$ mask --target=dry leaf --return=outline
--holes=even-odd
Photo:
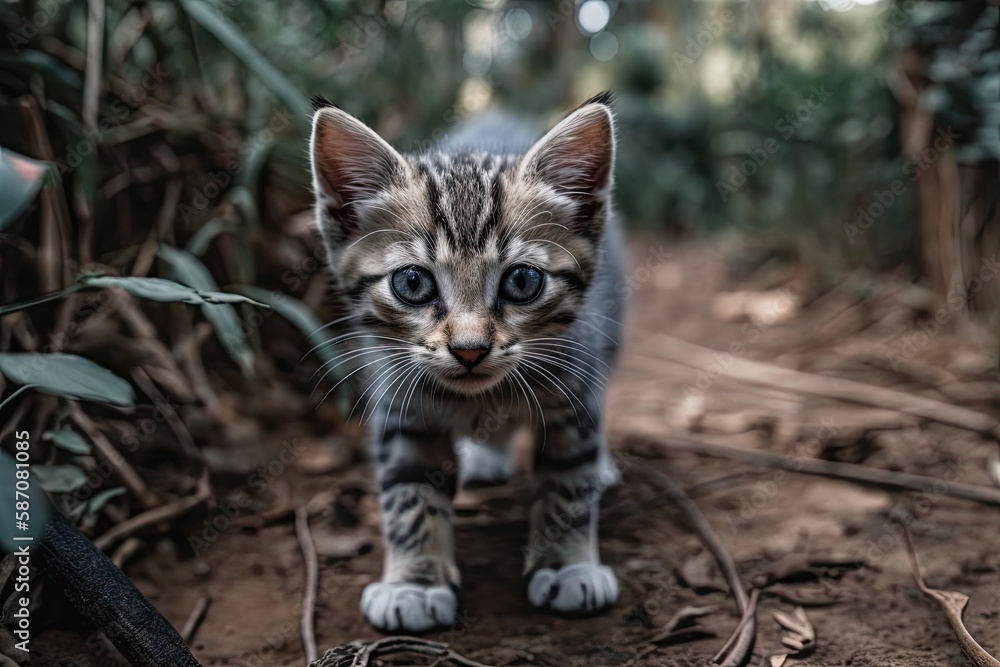
[[[796,607],[792,617],[780,611],[773,613],[773,617],[788,634],[784,635],[781,640],[782,644],[797,654],[808,652],[815,648],[815,631],[802,607]]]
[[[978,667],[1000,667],[1000,661],[988,654],[976,641],[965,627],[962,616],[964,610],[969,601],[969,596],[959,592],[934,589],[927,587],[923,579],[910,534],[905,524],[900,524],[903,528],[904,535],[913,576],[918,587],[925,595],[936,601],[943,611],[964,653]]]
[[[772,667],[781,667],[789,657],[799,657],[809,653],[815,648],[816,642],[815,631],[805,612],[802,607],[796,607],[792,616],[779,611],[773,613],[773,619],[787,632],[782,637],[781,642],[790,652],[770,656],[770,663]]]
[[[663,631],[650,639],[651,643],[663,646],[716,636],[712,632],[698,626],[698,619],[715,612],[717,608],[713,606],[703,607],[697,607],[687,606],[678,611],[664,627]]]

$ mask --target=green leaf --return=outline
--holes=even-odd
[[[83,87],[83,78],[79,72],[54,56],[39,50],[31,49],[25,49],[13,54],[0,54],[0,69],[6,72],[14,72],[27,76],[39,76],[45,81],[46,89],[58,94],[64,101],[78,97]]]
[[[276,291],[269,291],[255,286],[245,285],[239,285],[232,288],[250,297],[266,303],[303,333],[311,345],[319,345],[331,339],[328,330],[310,308],[303,302],[287,294]],[[336,355],[332,346],[325,346],[317,348],[317,354],[324,362],[333,359]]]
[[[95,289],[112,288],[120,288],[137,297],[160,302],[180,302],[198,305],[224,303],[247,303],[267,308],[266,304],[256,302],[242,295],[216,291],[205,291],[165,279],[144,277],[120,277],[97,275],[83,275],[77,281],[86,287]]]
[[[213,35],[262,80],[289,107],[300,127],[304,130],[308,130],[311,115],[308,101],[291,82],[287,77],[278,70],[252,46],[229,20],[206,3],[198,0],[179,0],[180,4],[190,17]]]
[[[9,150],[0,148],[0,193],[4,193],[0,199],[0,232],[16,220],[34,199],[42,186],[50,167],[45,163],[31,159]]]
[[[114,487],[116,488],[107,489],[96,494],[91,498],[87,504],[86,514],[91,515],[95,514],[101,510],[108,502],[116,497],[123,495],[127,490],[123,487]]]
[[[57,431],[47,431],[42,434],[43,439],[50,440],[57,446],[69,452],[79,455],[89,455],[91,451],[91,446],[82,436],[66,426],[65,427]]]
[[[202,256],[207,250],[212,240],[219,235],[223,233],[228,233],[237,234],[241,223],[237,220],[222,218],[213,218],[200,227],[192,236],[187,243],[186,250],[190,253],[197,256]]]
[[[246,343],[247,336],[238,318],[235,310],[231,305],[207,303],[202,306],[203,313],[212,325],[218,338],[230,356],[237,364],[245,377],[252,378],[254,374],[253,370],[254,356],[252,349]],[[179,282],[206,292],[217,292],[217,286],[209,271],[199,259],[186,251],[161,244],[157,254],[169,267],[174,276]]]
[[[87,482],[87,476],[82,470],[72,465],[36,465],[31,467],[31,474],[43,490],[52,493],[70,493],[84,486]]]
[[[39,392],[70,398],[106,403],[122,407],[132,407],[134,403],[134,393],[130,384],[106,369],[82,357],[66,354],[17,353],[0,353],[0,373],[15,384],[31,385]]]

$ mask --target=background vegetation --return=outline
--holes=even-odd
[[[0,11],[0,301],[1,443],[21,424],[44,436],[36,451],[40,481],[92,535],[170,499],[201,493],[202,443],[237,443],[292,419],[310,420],[318,431],[338,427],[351,404],[348,396],[316,406],[333,383],[317,383],[316,371],[330,354],[320,325],[336,316],[325,303],[321,248],[311,232],[306,144],[312,95],[322,95],[361,118],[402,149],[420,150],[473,114],[494,107],[513,109],[544,126],[601,89],[614,89],[620,126],[617,202],[627,224],[645,234],[715,237],[736,248],[734,267],[747,271],[777,253],[791,254],[831,280],[858,267],[896,267],[916,277],[931,266],[941,294],[962,281],[972,253],[995,242],[998,97],[996,7],[984,3],[796,2],[575,2],[291,0],[287,1],[52,1],[4,3]],[[961,139],[924,160],[933,172],[963,163],[954,208],[968,226],[956,235],[952,220],[920,213],[913,158],[932,145],[936,130],[955,127]],[[899,181],[903,189],[875,215],[870,207]],[[117,450],[126,456],[111,475],[101,465]],[[948,260],[936,253],[944,236],[953,239]],[[873,222],[861,226],[859,211],[868,211]]]

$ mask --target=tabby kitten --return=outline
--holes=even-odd
[[[618,478],[607,452],[602,413],[605,386],[621,333],[619,323],[605,313],[621,314],[622,243],[611,209],[615,139],[610,94],[602,94],[582,105],[533,145],[518,145],[510,131],[499,137],[472,123],[458,138],[419,155],[401,155],[361,122],[329,103],[315,112],[311,146],[317,218],[337,290],[344,298],[353,327],[338,340],[355,344],[343,357],[359,385],[363,419],[370,421],[386,550],[382,580],[365,588],[360,607],[370,623],[380,630],[417,632],[454,622],[460,578],[454,555],[451,502],[458,484],[501,482],[513,469],[505,449],[516,429],[530,428],[536,439],[533,472],[537,481],[523,566],[530,604],[564,613],[590,613],[614,604],[619,593],[614,573],[599,560],[596,536],[600,493]]]

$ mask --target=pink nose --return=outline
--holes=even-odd
[[[489,351],[489,347],[449,347],[451,352],[466,368],[470,370],[484,358]]]

